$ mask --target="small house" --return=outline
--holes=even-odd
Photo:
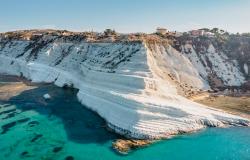
[[[204,32],[204,36],[212,38],[213,37],[215,37],[215,34],[211,32]]]
[[[204,30],[192,30],[191,32],[190,30],[190,34],[193,36],[203,36],[204,34]]]
[[[159,27],[156,29],[156,33],[158,34],[165,35],[167,33],[167,29]]]
[[[206,31],[202,29],[198,29],[200,30],[193,30],[189,32],[192,36],[198,37],[199,36],[214,37],[215,36],[214,33]]]

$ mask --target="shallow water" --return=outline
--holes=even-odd
[[[213,159],[238,160],[246,160],[250,159],[250,128],[233,128],[221,129],[215,128],[202,131],[193,134],[178,136],[170,140],[161,141],[150,146],[133,151],[127,155],[121,155],[116,153],[111,147],[113,141],[120,136],[107,131],[104,120],[80,104],[77,100],[75,90],[58,88],[52,85],[42,85],[35,89],[25,91],[7,101],[0,101],[0,160],[17,160],[21,159],[34,160],[38,159],[49,160],[62,160],[66,158],[80,160],[111,160],[115,159],[130,160],[166,160],[170,159],[179,160],[189,159],[194,160],[209,160]],[[53,98],[47,101],[42,97],[45,93],[49,93]]]

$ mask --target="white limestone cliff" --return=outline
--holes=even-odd
[[[0,73],[22,76],[35,82],[50,82],[61,87],[65,85],[79,89],[77,96],[79,100],[83,105],[96,112],[107,121],[110,128],[119,133],[129,137],[144,139],[151,138],[165,138],[180,133],[190,132],[207,127],[221,127],[229,125],[242,126],[249,126],[249,120],[207,107],[203,105],[190,101],[179,94],[177,84],[181,83],[185,83],[197,89],[208,89],[210,86],[206,77],[209,71],[202,63],[196,60],[197,54],[193,50],[189,56],[179,52],[169,45],[155,44],[150,44],[142,42],[96,43],[90,43],[86,42],[76,43],[63,42],[60,40],[54,40],[50,41],[52,37],[46,37],[43,43],[39,42],[16,40],[2,44],[0,48]],[[216,55],[212,45],[206,54],[213,60],[214,71],[228,84],[240,85],[244,82],[244,78],[235,64],[226,63],[228,65],[222,65],[222,59],[226,59],[225,55],[221,56]],[[215,68],[216,64],[221,65],[219,70]],[[222,68],[229,65],[230,69]]]

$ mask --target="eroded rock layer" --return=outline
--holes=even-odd
[[[204,53],[200,55],[194,48],[195,46],[188,43],[180,46],[179,50],[169,44],[157,42],[153,43],[145,41],[127,42],[100,42],[96,43],[83,41],[69,40],[65,41],[63,37],[59,36],[44,35],[34,40],[10,39],[2,38],[0,42],[0,73],[22,76],[35,82],[49,82],[61,87],[66,86],[77,88],[79,91],[77,95],[80,102],[87,107],[96,112],[107,121],[110,127],[115,131],[128,137],[143,139],[154,138],[165,138],[180,133],[191,132],[206,127],[221,127],[226,125],[245,126],[249,126],[249,121],[243,118],[225,113],[219,110],[212,109],[200,104],[191,101],[185,98],[189,92],[211,89],[211,83],[229,86],[241,86],[245,81],[244,75],[240,70],[237,62],[229,61],[228,57],[222,52],[217,51],[212,43],[203,49]]]

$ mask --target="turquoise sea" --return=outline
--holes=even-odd
[[[250,160],[250,128],[225,128],[223,129],[215,128],[203,130],[192,134],[181,135],[169,140],[163,140],[149,146],[132,151],[126,155],[119,154],[112,149],[112,142],[120,136],[108,131],[105,125],[105,121],[93,112],[88,110],[77,101],[75,90],[59,88],[52,85],[42,85],[39,87],[31,90],[25,91],[7,101],[0,101],[0,160],[80,160]],[[44,100],[43,95],[48,92],[52,97],[50,100]]]

